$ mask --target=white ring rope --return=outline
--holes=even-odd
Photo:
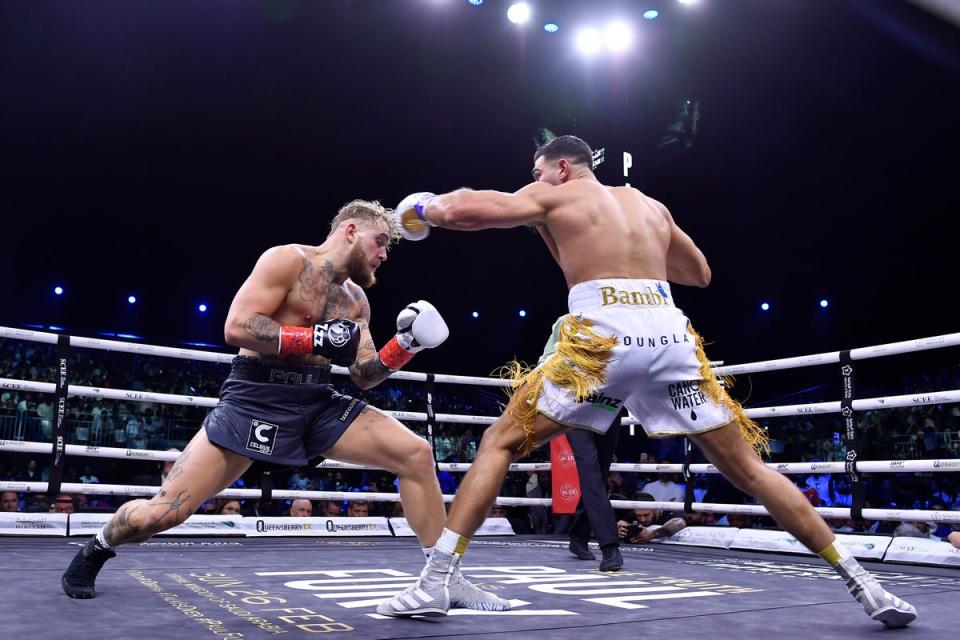
[[[69,396],[102,398],[163,404],[170,404],[215,407],[219,399],[212,397],[202,397],[75,385],[69,387]],[[913,394],[853,400],[852,404],[853,410],[859,411],[929,405],[960,403],[960,389],[943,391],[931,391]],[[841,403],[837,401],[745,409],[750,418],[763,418],[784,416],[841,413]],[[31,391],[48,394],[55,394],[55,384],[51,383],[0,378],[0,389]],[[434,415],[437,422],[463,424],[493,424],[499,417],[439,413]],[[384,411],[397,419],[415,422],[425,422],[428,414],[421,412]],[[621,420],[622,425],[642,424],[636,418],[628,417]]]
[[[99,339],[70,336],[70,346],[167,357],[229,363],[234,355],[200,350],[183,349]],[[960,345],[960,332],[859,348],[850,350],[852,361]],[[831,352],[748,363],[715,367],[716,375],[733,375],[839,363],[841,351]],[[50,333],[0,326],[0,337],[52,344],[57,344],[60,334]],[[510,386],[511,381],[494,378],[437,374],[433,376],[435,382],[485,385],[490,386]],[[427,374],[412,372],[395,372],[390,379],[427,381]],[[347,368],[334,366],[331,371],[338,374],[348,373]]]
[[[960,472],[960,459],[930,459],[917,460],[858,461],[856,470],[865,473]],[[65,451],[68,456],[120,459],[132,459],[162,462],[175,461],[181,452],[77,445],[65,445]],[[766,463],[768,467],[785,475],[845,473],[845,462],[798,462],[794,463]],[[669,463],[615,463],[610,466],[610,471],[642,473],[682,473],[684,465]],[[47,454],[51,453],[51,443],[7,440],[0,440],[0,451]],[[383,470],[377,467],[330,460],[326,460],[315,466],[322,469],[367,470]],[[550,462],[516,463],[510,465],[509,472],[552,470]],[[466,473],[473,463],[437,463],[439,470],[460,473]],[[720,474],[714,464],[690,464],[690,472],[697,474]]]
[[[390,502],[401,501],[398,493],[343,492],[284,490],[273,490],[272,497],[283,500],[301,498],[311,500]],[[867,520],[960,523],[960,511],[942,511],[891,509],[863,509],[863,518]],[[143,496],[156,494],[160,487],[156,486],[101,484],[63,483],[61,487],[62,492],[102,495]],[[767,509],[758,505],[703,503],[692,503],[693,512],[734,513],[768,517]],[[664,502],[612,500],[610,505],[615,509],[655,509],[673,512],[684,512],[683,502]],[[26,482],[0,481],[0,491],[43,493],[47,491],[47,482]],[[506,506],[551,506],[552,499],[497,497],[496,504]],[[256,499],[261,497],[260,489],[227,489],[213,497],[229,498]],[[826,518],[839,518],[848,519],[852,517],[849,508],[817,507],[816,511]],[[454,495],[443,495],[444,502],[453,502]]]

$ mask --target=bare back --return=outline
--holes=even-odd
[[[584,281],[605,278],[632,278],[667,279],[667,257],[671,240],[673,224],[666,209],[658,202],[629,187],[608,187],[594,180],[576,179],[554,188],[553,195],[545,203],[547,210],[540,231],[563,271],[569,287]]]

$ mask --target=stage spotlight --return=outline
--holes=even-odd
[[[135,304],[137,300],[135,296],[134,295],[130,295],[129,297],[128,295],[127,302],[130,304]]]
[[[525,310],[520,310],[519,312],[519,316],[522,317],[526,317],[527,313]]]
[[[512,5],[508,8],[507,16],[510,21],[516,24],[522,24],[528,21],[531,16],[531,10],[530,5],[524,2],[520,2]]]
[[[471,315],[472,315],[473,318],[477,318],[479,317],[479,313],[477,311],[473,311]]]
[[[596,29],[590,28],[584,28],[579,31],[576,37],[576,44],[579,51],[586,55],[591,55],[597,52],[600,48],[602,43],[600,34]]]
[[[657,18],[659,16],[659,12],[656,10],[648,10],[643,13],[643,17],[648,20],[652,20]]]
[[[557,24],[553,23],[546,23],[544,26],[544,30],[549,33],[554,33],[558,31],[559,30],[559,26]]]
[[[607,46],[611,51],[620,52],[627,50],[631,45],[633,41],[633,33],[630,25],[622,21],[616,21],[609,24],[605,29],[604,38]]]
[[[824,298],[819,301],[819,304],[821,308],[826,308],[830,305],[828,300]]]
[[[54,290],[55,295],[59,296],[63,294],[64,293],[64,289],[60,286],[55,286]]]
[[[468,1],[471,5],[478,6],[482,5],[483,1],[484,0],[468,0]]]
[[[205,313],[208,309],[207,305],[202,303],[198,305],[198,311],[201,313]]]
[[[763,302],[761,305],[761,309],[764,311],[768,311],[770,308],[770,304],[766,302]]]

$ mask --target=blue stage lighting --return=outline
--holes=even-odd
[[[643,17],[648,20],[652,20],[657,18],[659,15],[659,11],[650,9],[644,12]]]
[[[64,289],[60,286],[55,286],[54,291],[55,295],[59,296],[63,294],[64,293]]]
[[[483,1],[484,0],[468,0],[468,1],[471,5],[478,6],[482,5]]]
[[[127,300],[129,304],[135,304],[137,300],[135,296],[133,295],[129,295],[131,296],[128,296]]]
[[[479,313],[477,311],[473,311],[471,315],[472,315],[473,318],[477,318],[479,317]]]
[[[198,307],[198,311],[201,313],[205,313],[208,309],[207,305],[200,303]]]
[[[544,26],[544,30],[549,33],[554,33],[558,31],[559,30],[559,26],[555,23],[546,23]]]
[[[528,313],[524,310],[520,310],[519,312],[519,316],[521,317],[525,317],[527,314]]]
[[[770,304],[766,302],[763,302],[761,305],[761,309],[764,311],[768,311],[770,308]]]
[[[825,308],[829,306],[829,301],[825,298],[820,300],[819,304],[821,308]]]

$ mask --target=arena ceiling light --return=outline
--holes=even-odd
[[[606,45],[611,51],[618,52],[623,52],[630,48],[634,39],[634,31],[626,21],[618,20],[608,24],[604,30],[604,40]]]
[[[576,45],[578,50],[585,55],[593,55],[601,48],[602,42],[601,35],[596,29],[587,27],[580,30],[576,36]]]
[[[530,19],[532,12],[530,5],[525,2],[519,2],[510,6],[507,11],[507,19],[516,24],[524,24]]]

